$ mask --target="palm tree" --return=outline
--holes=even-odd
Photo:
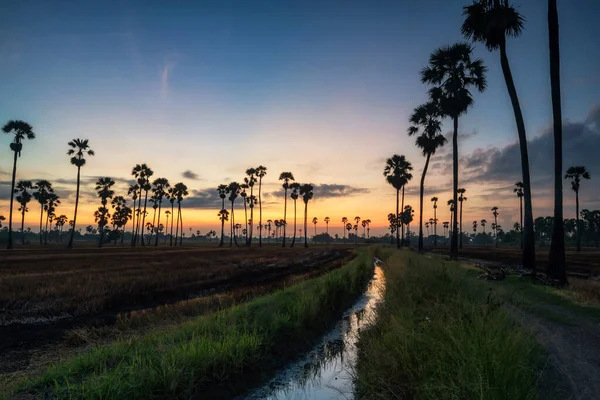
[[[453,220],[454,215],[454,211],[455,209],[454,204],[455,204],[453,199],[449,199],[447,202],[447,205],[450,206],[450,214],[451,218],[450,219],[450,224],[449,235],[451,242],[452,240],[452,234],[453,234],[452,230],[454,219]]]
[[[138,198],[139,189],[140,189],[139,185],[137,183],[135,184],[131,184],[128,189],[128,195],[130,195],[133,201],[133,206],[135,211],[136,207],[136,201]],[[135,235],[136,222],[136,218],[135,218],[137,213],[133,212],[132,215],[132,239],[131,244],[133,247],[133,242]]]
[[[101,200],[101,205],[98,210],[99,216],[97,223],[99,221],[100,236],[99,247],[102,247],[103,242],[104,238],[104,228],[107,223],[110,216],[107,207],[108,199],[112,199],[114,195],[114,190],[111,189],[115,185],[115,181],[111,178],[107,177],[97,179],[95,190],[97,191],[98,196]]]
[[[394,241],[394,235],[395,231],[399,225],[399,224],[396,220],[397,217],[393,213],[389,213],[388,216],[388,220],[390,224],[389,226],[391,234],[391,243],[389,244],[393,245]],[[345,234],[345,229],[344,232]]]
[[[246,189],[249,188],[248,183],[244,183],[240,185],[241,190],[240,197],[242,197],[242,201],[244,205],[245,218],[245,222],[246,230],[245,228],[246,233],[244,235],[246,236],[245,240],[246,246],[248,243],[248,239],[247,235],[248,229],[247,205],[247,194]],[[247,178],[244,178],[245,181],[247,181]]]
[[[434,216],[434,222],[435,220],[434,227],[434,248],[438,247],[437,246],[437,206],[438,198],[436,197],[432,197],[431,200],[433,202]]]
[[[453,196],[454,204],[457,205],[458,175],[458,120],[461,115],[467,112],[468,108],[474,103],[469,88],[474,87],[481,92],[485,91],[486,83],[485,74],[487,70],[480,59],[472,60],[472,47],[465,43],[457,43],[451,46],[445,46],[434,51],[430,57],[429,65],[422,70],[422,82],[430,84],[435,86],[428,92],[432,101],[438,104],[441,116],[452,118],[454,127],[453,136]],[[451,241],[451,258],[456,258],[458,250],[457,241],[458,230],[457,223],[457,210],[455,206],[452,230],[453,234]]]
[[[220,240],[219,247],[222,247],[224,243],[224,225],[225,221],[228,221],[228,215],[229,213],[227,211],[227,218],[224,218],[223,215],[226,214],[222,211],[226,211],[225,206],[225,200],[228,190],[228,186],[223,184],[220,184],[217,188],[218,194],[222,201],[222,205],[221,210],[218,215],[220,216],[221,226],[221,235]]]
[[[404,207],[404,187],[412,178],[412,174],[409,172],[413,170],[411,163],[407,161],[404,155],[398,155],[396,154],[387,159],[383,174],[389,184],[396,189],[396,215],[400,216],[400,191],[402,188],[402,207]],[[400,226],[396,231],[397,248],[400,248],[401,244],[400,239],[400,232],[399,234]],[[395,219],[399,223],[401,222],[399,216]],[[404,241],[404,231],[402,227],[402,238]]]
[[[366,219],[365,221],[367,226],[367,239],[371,238],[370,237],[370,225],[371,221],[370,219]]]
[[[326,224],[326,233],[329,238],[328,229],[328,225],[330,221],[330,219],[327,215],[324,219],[324,221]]]
[[[166,243],[167,236],[170,236],[166,233],[168,232],[169,222],[169,217],[172,213],[172,211],[166,210],[165,213],[167,221],[166,220],[165,231],[165,238],[164,243]],[[170,198],[169,194],[167,194],[166,199],[170,200]]]
[[[565,175],[565,179],[571,179],[572,190],[575,192],[576,200],[576,207],[577,241],[577,251],[581,251],[581,228],[579,214],[579,192],[581,179],[585,179],[589,180],[591,176],[589,172],[585,166],[573,166],[568,168]]]
[[[473,222],[473,231],[476,236],[477,233],[477,229],[478,223],[475,219]]]
[[[116,244],[118,239],[118,230],[122,228],[121,239],[121,243],[123,243],[125,232],[125,227],[131,215],[131,209],[126,205],[127,203],[126,199],[122,196],[117,196],[112,199],[111,204],[112,209],[113,207],[113,221],[114,229],[117,230],[114,244]]]
[[[464,7],[465,20],[462,26],[461,31],[466,38],[483,43],[491,51],[500,49],[500,60],[503,73],[515,116],[520,146],[525,205],[524,210],[524,231],[523,266],[532,270],[535,277],[535,240],[533,228],[533,221],[531,187],[526,130],[519,101],[506,51],[506,36],[518,37],[523,29],[524,19],[511,4],[509,0],[476,0],[472,5]]]
[[[13,141],[10,144],[10,148],[14,153],[14,158],[12,175],[9,214],[8,240],[7,249],[13,249],[12,234],[12,218],[13,204],[15,189],[17,165],[17,158],[20,157],[23,145],[23,140],[27,139],[31,140],[35,139],[35,134],[31,125],[21,120],[10,120],[3,126],[2,131],[5,133],[14,135]]]
[[[315,238],[314,240],[316,244],[317,229],[317,225],[318,221],[317,217],[313,217],[312,222],[314,224]]]
[[[271,233],[273,221],[269,219],[268,221],[267,219],[267,226],[269,242],[270,242],[271,237]]]
[[[351,223],[347,223],[345,226],[345,228],[348,232],[348,239],[350,239],[350,232],[353,228],[353,227]],[[396,222],[398,225],[396,226],[396,230],[399,229],[399,224],[400,223]]]
[[[56,225],[59,230],[59,242],[63,243],[62,242],[62,234],[64,225],[67,223],[68,219],[68,218],[66,215],[62,214],[56,218]]]
[[[250,168],[245,171],[248,176],[245,180],[250,189],[250,198],[249,196],[250,202],[250,228],[248,237],[247,242],[247,246],[251,246],[253,231],[253,222],[254,224],[253,212],[255,197],[253,194],[253,188],[257,180],[256,176],[257,172],[257,168]]]
[[[144,162],[143,164],[137,164],[132,170],[132,175],[136,178],[138,183],[140,187],[140,196],[139,200],[140,208],[141,210],[141,193],[143,190],[145,194],[144,199],[144,204],[142,214],[140,241],[143,247],[145,246],[144,235],[145,222],[145,218],[147,214],[147,207],[148,193],[152,188],[150,181],[150,178],[153,174],[153,172]],[[137,240],[137,231],[136,233],[136,240],[134,240],[134,246]]]
[[[440,109],[435,102],[431,101],[423,105],[418,106],[414,111],[409,120],[411,125],[408,129],[408,136],[418,135],[416,139],[416,145],[422,150],[422,154],[426,157],[426,162],[422,174],[420,184],[420,206],[419,229],[419,239],[418,250],[423,252],[423,232],[422,228],[423,222],[423,204],[425,179],[430,159],[435,152],[446,143],[446,139],[441,133]]]
[[[297,218],[297,200],[299,196],[300,184],[296,182],[294,182],[289,185],[289,187],[291,190],[290,198],[294,201],[294,230],[293,237],[291,245],[291,247],[294,247],[296,237],[296,233],[297,225],[296,226]]]
[[[239,246],[237,242],[237,238],[234,234],[235,219],[234,214],[234,202],[240,193],[241,187],[239,183],[235,182],[231,182],[227,188],[227,192],[229,195],[229,201],[231,201],[231,219],[230,226],[231,224],[231,229],[230,248],[233,244],[233,241],[235,241],[236,246]]]
[[[553,231],[547,270],[548,275],[553,278],[558,280],[563,284],[567,284],[566,271],[564,223],[563,216],[563,212],[562,159],[562,142],[563,138],[562,129],[562,121],[560,75],[559,23],[558,21],[557,0],[548,0],[549,54],[550,52],[550,72],[553,116],[554,136],[554,171],[555,185]],[[580,251],[580,235],[578,230],[578,246],[577,250]]]
[[[31,181],[19,181],[16,185],[14,192],[17,193],[16,200],[20,205],[19,210],[21,213],[22,220],[21,229],[21,241],[23,245],[25,244],[24,231],[24,221],[25,213],[29,211],[27,205],[32,199],[32,194],[28,190],[33,190],[33,185]],[[1,218],[4,219],[4,217]]]
[[[467,201],[467,197],[463,195],[466,191],[466,189],[462,188],[458,188],[458,192],[460,195],[458,199],[460,203],[460,242],[459,246],[462,250],[463,234],[462,227],[463,201]]]
[[[493,226],[495,235],[495,245],[496,249],[498,247],[497,227],[498,227],[497,218],[499,214],[498,211],[498,207],[494,206],[491,210],[492,210],[494,217],[494,221],[495,221]]]
[[[341,221],[343,224],[343,241],[345,241],[345,231],[348,221],[347,217],[343,217]],[[398,224],[399,224],[396,220],[395,218],[394,221]],[[395,227],[398,228],[399,225]]]
[[[366,228],[367,224],[366,220],[363,220],[361,224],[363,228],[363,239],[366,239]]]
[[[179,227],[181,227],[180,246],[182,246],[183,234],[183,224],[181,207],[181,203],[184,197],[188,195],[187,186],[180,182],[175,184],[173,188],[173,192],[177,201],[178,205],[178,216],[177,218],[178,224],[176,228],[176,232],[175,243],[177,242],[177,238]]]
[[[446,221],[441,224],[443,224],[444,234],[444,238],[447,234],[447,231],[449,227],[450,223],[447,221]]]
[[[54,192],[52,185],[49,181],[45,180],[40,180],[35,184],[34,189],[37,191],[33,193],[33,197],[39,202],[40,206],[39,234],[40,245],[44,244],[43,243],[43,217],[50,194]]]
[[[406,225],[407,227],[407,241],[410,247],[410,223],[413,221],[414,213],[412,206],[408,205],[406,205],[403,212],[401,213],[400,218],[402,219],[402,223]]]
[[[69,162],[77,167],[76,199],[75,204],[73,223],[68,248],[72,248],[73,246],[74,235],[76,228],[77,212],[78,208],[80,185],[80,170],[86,163],[85,156],[93,156],[95,155],[94,151],[90,148],[88,139],[74,139],[68,142],[69,149],[67,155],[72,156]]]
[[[362,219],[358,216],[357,215],[354,219],[354,221],[357,223],[354,225],[355,235],[355,244],[359,243],[358,242],[358,225],[361,220]]]
[[[516,182],[513,191],[517,196],[519,200],[520,210],[520,226],[523,227],[523,198],[524,194],[523,189],[523,183],[521,182]],[[521,229],[520,240],[520,244],[522,250],[523,248],[523,229]]]
[[[44,239],[44,244],[47,244],[47,240],[49,229],[48,224],[51,224],[55,216],[56,206],[61,203],[59,196],[52,192],[53,193],[49,193],[46,204],[45,204],[44,208],[46,212],[46,219]]]
[[[157,226],[160,226],[160,221],[162,206],[163,199],[167,196],[167,190],[171,187],[167,178],[156,178],[153,183],[153,191],[155,200],[158,204],[158,217]],[[158,231],[155,239],[155,247],[159,246],[158,245]]]
[[[430,222],[425,222],[425,226],[427,230],[427,235],[429,238],[429,228]]]
[[[284,181],[283,185],[284,191],[284,217],[283,219],[286,223],[283,227],[283,240],[282,247],[285,247],[286,237],[286,229],[287,222],[286,217],[287,207],[287,191],[289,187],[289,182],[295,180],[293,174],[290,172],[282,172],[279,177],[279,179]],[[305,234],[306,237],[306,231]]]
[[[171,204],[171,209],[170,213],[171,217],[170,238],[170,247],[173,246],[173,226],[175,217],[174,210],[174,204],[176,200],[176,194],[175,189],[172,187],[167,190],[167,197],[169,200]]]
[[[313,198],[314,195],[313,190],[314,188],[312,184],[302,184],[299,193],[302,197],[305,205],[304,218],[304,226],[305,248],[309,247],[308,246],[307,239],[307,207],[309,200]],[[284,224],[284,242],[285,240],[285,220],[283,220]]]
[[[486,232],[485,230],[485,227],[487,223],[487,220],[483,219],[480,221],[481,227],[482,225],[484,236]]]
[[[255,173],[258,178],[259,186],[259,194],[258,198],[259,204],[259,225],[262,226],[262,199],[261,195],[262,183],[262,179],[266,174],[267,168],[261,165],[260,166],[256,168]],[[263,246],[262,245],[262,228],[259,233],[259,247]]]

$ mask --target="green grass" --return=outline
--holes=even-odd
[[[379,318],[372,327],[361,333],[359,344],[359,359],[356,370],[356,398],[379,399],[409,398],[422,399],[535,399],[537,395],[538,368],[544,360],[542,351],[532,334],[517,325],[502,305],[502,301],[486,282],[475,279],[469,271],[456,264],[407,252],[397,252],[385,261],[386,289],[383,301],[378,309]]]
[[[270,372],[299,350],[305,348],[314,338],[327,329],[330,324],[362,291],[372,275],[373,268],[368,251],[362,251],[360,256],[345,266],[332,272],[224,311],[195,319],[164,331],[113,343],[107,346],[95,348],[73,359],[54,365],[39,377],[21,382],[11,395],[20,392],[29,392],[39,396],[49,392],[56,398],[146,399],[151,398],[188,398],[199,394],[203,397],[217,396],[226,398],[245,388],[247,375],[257,380],[261,374]]]

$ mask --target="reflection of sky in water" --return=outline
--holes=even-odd
[[[279,400],[312,399],[316,400],[333,399],[348,399],[353,397],[352,371],[356,361],[356,346],[359,330],[369,325],[373,319],[375,307],[381,298],[385,283],[383,271],[380,267],[376,265],[375,274],[366,291],[343,316],[333,329],[323,336],[320,342],[308,353],[298,360],[277,373],[274,378],[261,387],[249,393],[244,399],[249,400],[266,399]]]

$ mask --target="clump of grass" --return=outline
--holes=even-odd
[[[359,359],[356,370],[356,393],[358,398],[378,399],[404,398],[429,399],[536,399],[537,368],[542,358],[541,351],[533,336],[516,324],[502,306],[502,302],[485,282],[474,279],[471,273],[455,264],[400,251],[388,259],[385,266],[386,288],[384,299],[378,310],[379,318],[372,327],[361,333],[359,344]]]
[[[575,278],[571,278],[569,281],[569,286],[568,288],[570,296],[576,301],[584,304],[595,305],[597,306],[600,305],[600,282],[592,280],[579,279]]]
[[[334,317],[340,314],[363,289],[372,274],[373,267],[367,254],[363,254],[344,267],[320,277],[306,281],[225,311],[203,316],[160,332],[118,341],[108,346],[98,347],[71,360],[53,366],[40,377],[23,381],[12,393],[26,392],[36,394],[49,393],[56,398],[92,398],[115,399],[142,398],[180,398],[200,394],[210,397],[206,390],[220,390],[219,397],[228,397],[245,385],[239,378],[246,373],[256,376],[258,371],[269,371],[283,362],[328,327]]]

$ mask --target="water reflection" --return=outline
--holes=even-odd
[[[349,399],[353,397],[353,385],[351,373],[356,361],[356,345],[360,329],[368,326],[373,322],[375,315],[374,311],[377,304],[381,299],[385,288],[385,282],[383,270],[378,265],[380,261],[376,259],[374,275],[365,292],[345,313],[332,330],[323,336],[320,342],[309,352],[304,355],[298,360],[277,373],[274,378],[258,389],[254,390],[244,397],[248,400],[267,399],[275,400],[310,399]]]

